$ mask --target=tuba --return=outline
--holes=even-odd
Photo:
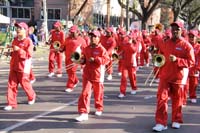
[[[61,43],[58,41],[54,41],[53,44],[54,49],[59,50],[61,46]]]
[[[162,67],[165,63],[165,57],[161,54],[155,54],[153,57],[153,62],[154,66],[158,67]]]

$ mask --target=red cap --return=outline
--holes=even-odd
[[[108,32],[112,32],[113,34],[114,30],[112,27],[109,27],[105,30]]]
[[[198,35],[198,31],[196,30],[190,30],[188,34],[188,35],[191,34],[197,37]]]
[[[180,28],[184,28],[184,26],[182,22],[178,21],[174,22],[169,26],[178,26]]]
[[[28,30],[28,25],[26,23],[22,22],[18,23],[15,23],[16,28],[17,27],[24,28],[26,30]]]
[[[73,25],[69,30],[69,32],[72,32],[73,33],[78,31],[78,26],[77,25]]]
[[[89,35],[93,35],[97,37],[100,37],[101,35],[99,31],[95,30],[92,31],[92,33],[91,31]]]
[[[61,27],[63,25],[58,21],[54,23],[54,27]]]

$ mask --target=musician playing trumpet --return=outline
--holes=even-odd
[[[52,41],[49,41],[50,48],[49,57],[49,72],[48,77],[51,77],[55,75],[54,71],[55,67],[55,62],[54,64],[55,60],[57,64],[57,69],[56,76],[58,77],[62,77],[62,60],[63,56],[61,52],[59,51],[60,47],[60,46],[64,44],[65,36],[64,31],[62,29],[62,24],[58,21],[56,22],[55,22],[53,26],[54,26],[54,28],[51,32],[50,35],[51,37],[52,38],[48,39]]]

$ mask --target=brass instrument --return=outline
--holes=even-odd
[[[115,53],[113,53],[112,56],[113,61],[118,61],[119,59],[119,54]]]
[[[165,63],[165,57],[161,54],[155,54],[153,57],[153,65],[156,67],[162,67]]]
[[[70,58],[73,63],[70,64],[66,66],[66,70],[70,69],[77,65],[78,64],[82,63],[81,62],[81,58],[82,56],[80,47],[77,47],[77,48],[74,53],[72,53]]]
[[[72,62],[79,64],[81,60],[82,55],[80,55],[82,54],[78,52],[74,52],[73,54],[72,52],[71,58]]]
[[[157,23],[159,24],[155,24],[154,27],[154,28],[160,30],[158,31],[162,31],[164,27],[163,26],[161,23]]]
[[[159,69],[158,69],[153,77],[153,78],[150,83],[149,86],[151,86],[156,77],[156,76],[158,73],[161,67],[164,65],[166,60],[165,59],[164,55],[160,54],[156,54],[154,55],[153,56],[153,64],[155,67],[159,67]],[[152,70],[150,74],[148,76],[145,82],[145,85],[148,83],[150,78],[153,74],[154,70]]]
[[[54,41],[53,44],[54,49],[59,50],[61,46],[61,43],[58,41]]]

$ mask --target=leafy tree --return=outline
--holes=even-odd
[[[195,0],[193,1],[185,8],[184,8],[180,14],[180,18],[186,22],[187,26],[188,29],[192,29],[196,27],[196,26],[200,24],[200,12],[199,14],[200,10],[200,2],[199,0]]]
[[[139,7],[141,8],[141,12],[135,8],[137,7],[134,3],[130,8],[130,6],[128,7],[128,11],[132,12],[134,14],[138,17],[139,21],[140,19],[142,23],[142,29],[146,29],[146,23],[149,18],[153,12],[158,6],[159,4],[162,0],[147,0],[149,1],[141,0],[134,0],[134,2],[135,4],[137,2]],[[127,7],[127,6],[124,2],[123,4],[123,0],[118,0],[118,4],[119,3],[121,7],[126,9]]]

